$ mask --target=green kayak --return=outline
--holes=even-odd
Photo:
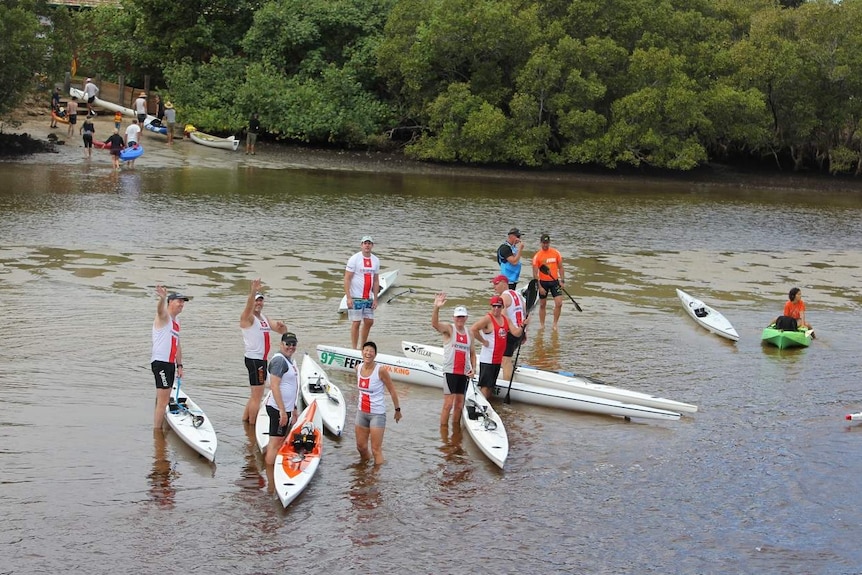
[[[763,330],[762,340],[781,349],[792,347],[809,347],[812,338],[811,335],[812,331],[805,328],[800,328],[794,331],[777,330],[774,323]]]

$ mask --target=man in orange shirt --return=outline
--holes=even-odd
[[[550,292],[555,304],[552,328],[553,332],[557,330],[563,302],[561,286],[564,282],[564,274],[563,259],[559,251],[550,246],[550,236],[546,233],[540,236],[541,248],[534,256],[532,260],[533,278],[539,280],[539,287],[538,292],[540,305],[539,309],[540,329],[544,328],[545,322],[547,298]],[[549,273],[543,273],[540,269],[542,265],[547,266]]]

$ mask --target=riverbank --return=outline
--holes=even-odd
[[[675,173],[623,168],[615,171],[585,168],[522,169],[466,166],[428,163],[411,160],[396,152],[315,149],[281,142],[258,141],[255,155],[244,154],[244,139],[236,152],[205,147],[184,138],[178,126],[173,145],[168,145],[166,136],[143,130],[141,142],[145,149],[144,155],[136,161],[134,169],[197,167],[226,168],[303,169],[488,178],[522,179],[533,181],[618,181],[635,178],[639,181],[664,182],[687,182],[741,187],[862,192],[862,181],[858,178],[759,170],[748,171],[720,164],[712,164],[691,172]],[[14,142],[13,149],[0,149],[0,161],[30,164],[111,164],[108,151],[94,149],[91,158],[86,158],[82,137],[78,132],[83,117],[83,113],[72,135],[68,137],[68,125],[59,123],[57,128],[50,128],[51,118],[47,107],[34,100],[11,113],[0,136]],[[97,139],[104,141],[113,131],[113,114],[105,112],[94,118]],[[121,136],[131,120],[124,116]]]

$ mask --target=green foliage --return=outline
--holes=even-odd
[[[62,40],[69,32],[69,19],[64,9],[52,11],[45,2],[4,0],[0,5],[0,82],[3,88],[0,92],[0,114],[5,113],[16,106],[34,87],[34,78],[54,78],[71,60],[70,52]],[[40,16],[52,19],[40,21]]]
[[[195,64],[188,60],[168,66],[165,70],[165,77],[170,88],[174,104],[178,109],[179,122],[192,124],[202,131],[220,134],[229,133],[238,133],[246,124],[246,117],[238,106],[236,94],[238,80],[245,76],[246,59],[238,57],[221,58],[213,57],[207,64]]]
[[[135,29],[135,16],[133,12],[109,5],[101,5],[91,10],[78,12],[73,18],[77,32],[78,76],[93,76],[100,75],[104,79],[116,81],[120,75],[124,75],[128,81],[136,81],[135,71],[144,65],[139,44],[128,31]]]

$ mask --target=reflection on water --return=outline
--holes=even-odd
[[[848,433],[843,414],[862,409],[858,362],[862,323],[862,194],[799,193],[672,183],[551,181],[334,173],[288,170],[144,169],[124,172],[0,164],[0,308],[8,335],[0,349],[0,430],[3,438],[0,540],[17,574],[44,570],[46,554],[30,541],[49,542],[56,571],[100,557],[115,571],[143,558],[152,569],[176,570],[176,555],[152,553],[181,541],[201,569],[214,573],[275,572],[313,555],[332,572],[451,572],[453,548],[461,564],[499,572],[761,573],[778,571],[851,573],[862,563],[862,528],[853,513],[862,506],[861,433]],[[358,464],[349,428],[339,449],[328,449],[312,484],[286,511],[266,489],[252,434],[238,416],[249,395],[237,321],[250,278],[263,277],[268,301],[312,354],[316,344],[348,345],[350,328],[335,310],[343,292],[343,266],[365,232],[373,233],[383,268],[401,270],[391,296],[375,310],[374,338],[384,353],[398,353],[401,340],[434,341],[428,318],[434,293],[444,291],[467,308],[485,308],[496,269],[493,253],[512,224],[524,230],[530,257],[540,231],[551,233],[573,279],[567,288],[585,310],[579,314],[566,299],[558,333],[531,326],[520,363],[583,373],[615,385],[697,404],[701,410],[676,422],[634,421],[493,401],[509,433],[510,454],[502,472],[458,429],[439,434],[440,391],[396,382],[408,419],[386,433],[387,463],[379,468]],[[156,436],[151,460],[152,377],[148,368],[155,283],[164,283],[195,296],[182,315],[185,374],[219,434],[218,472],[179,440]],[[808,349],[780,350],[760,346],[761,328],[777,314],[791,285],[801,285],[818,338]],[[742,337],[736,345],[711,335],[691,321],[674,294],[675,286],[690,291],[726,314]],[[64,433],[52,434],[43,421],[64,421]],[[513,532],[519,534],[512,545],[492,545]],[[812,224],[804,235],[793,228],[800,220]]]
[[[180,477],[180,473],[176,471],[176,463],[171,462],[168,456],[166,434],[161,430],[153,430],[154,452],[152,470],[148,476],[150,487],[150,497],[157,506],[166,509],[172,509],[175,505],[176,491],[173,482]]]

